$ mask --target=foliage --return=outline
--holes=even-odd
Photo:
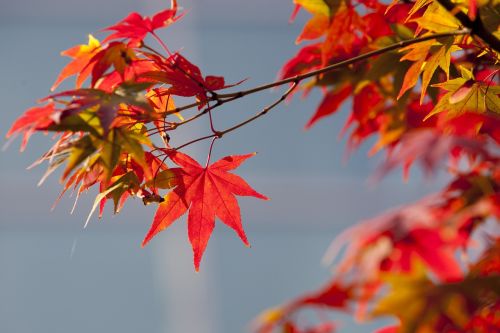
[[[100,189],[90,215],[98,208],[100,217],[107,201],[112,200],[116,214],[130,197],[141,197],[145,205],[156,204],[158,208],[144,245],[188,211],[188,235],[193,249],[195,270],[198,269],[217,217],[234,231],[248,245],[235,195],[268,199],[254,190],[239,176],[229,173],[254,154],[228,156],[210,164],[213,145],[225,135],[260,118],[300,89],[306,94],[313,89],[321,89],[325,95],[307,124],[306,129],[339,111],[348,100],[353,100],[346,126],[350,150],[376,136],[373,153],[384,150],[388,156],[374,176],[378,178],[400,166],[406,174],[416,160],[429,175],[447,163],[451,179],[449,185],[440,192],[357,225],[338,236],[327,253],[328,258],[337,260],[332,280],[323,288],[263,313],[256,321],[256,330],[263,333],[272,331],[314,333],[335,331],[336,325],[324,318],[309,326],[303,324],[301,313],[304,308],[351,313],[364,320],[385,316],[396,317],[398,323],[377,332],[492,332],[500,327],[500,238],[492,236],[485,242],[483,254],[475,262],[467,259],[473,234],[488,221],[498,222],[500,215],[500,175],[498,149],[500,141],[500,85],[498,64],[500,52],[500,2],[496,0],[425,0],[394,2],[390,5],[374,0],[294,0],[296,6],[292,19],[303,9],[312,15],[297,38],[297,43],[308,41],[283,67],[280,80],[247,90],[225,93],[219,92],[239,84],[227,84],[222,76],[204,76],[199,68],[178,52],[171,52],[155,31],[169,26],[180,19],[176,0],[172,0],[171,7],[151,17],[134,13],[105,30],[112,32],[101,42],[91,35],[88,42],[61,53],[73,59],[61,72],[51,90],[71,76],[77,77],[75,89],[50,95],[42,100],[42,105],[29,109],[14,123],[7,136],[23,134],[22,150],[34,132],[55,132],[56,142],[36,163],[47,161],[49,166],[45,177],[62,165],[63,194],[71,188],[79,194],[94,186]],[[220,106],[248,95],[282,85],[290,86],[277,100],[253,116],[223,130],[217,130],[211,114]],[[211,133],[175,147],[169,144],[177,129],[205,116],[209,117]],[[211,140],[206,164],[202,166],[180,149],[203,140]],[[162,48],[161,53],[145,42],[148,35]],[[177,107],[174,101],[180,97],[191,99],[192,103]],[[195,113],[186,119],[184,111],[195,108]]]

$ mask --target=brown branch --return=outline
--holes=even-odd
[[[179,150],[194,143],[208,139],[216,137],[216,134],[213,134],[209,135],[192,140],[173,149],[175,150]]]
[[[343,67],[350,65],[363,60],[413,44],[434,39],[453,36],[465,35],[470,33],[470,29],[462,29],[450,32],[433,34],[398,42],[377,50],[371,51],[355,57],[300,75],[255,87],[250,89],[228,94],[220,94],[215,97],[209,98],[209,100],[216,100],[215,104],[206,108],[201,112],[181,123],[174,123],[170,130],[174,129],[197,119],[214,109],[224,104],[254,93],[280,86],[285,84],[292,83],[291,87],[277,100],[257,114],[238,124],[225,130],[216,132],[190,141],[173,149],[178,150],[197,142],[212,138],[220,138],[224,135],[237,129],[259,118],[264,115],[283,101],[298,85],[303,80]],[[201,102],[197,102],[168,111],[163,114],[166,115],[172,114],[198,106]]]
[[[226,134],[239,128],[263,116],[286,99],[293,91],[297,86],[299,82],[298,80],[294,81],[293,82],[293,83],[290,87],[282,96],[269,106],[265,107],[262,111],[242,122],[219,133],[219,137],[221,137]]]
[[[491,32],[487,30],[482,21],[478,12],[475,19],[471,20],[467,14],[460,10],[449,0],[437,0],[444,8],[457,18],[464,27],[469,29],[471,35],[479,37],[481,39],[494,50],[500,53],[500,40],[495,37]]]
[[[271,110],[284,101],[293,91],[297,87],[299,82],[295,81],[276,101],[271,104],[267,106],[261,111],[253,116],[244,121],[222,131],[217,131],[210,135],[204,136],[190,141],[173,149],[178,150],[197,142],[212,138],[213,140],[224,137],[224,135],[250,123],[266,114]],[[212,148],[214,140],[212,141],[211,148]]]
[[[215,97],[208,98],[210,99],[208,100],[217,101],[215,107],[251,94],[290,83],[297,82],[299,83],[306,79],[338,69],[381,54],[402,48],[403,47],[421,42],[439,38],[463,35],[469,34],[471,29],[461,29],[455,31],[433,34],[398,42],[383,48],[368,52],[344,61],[338,62],[322,68],[306,73],[259,86],[246,90],[224,94],[219,94]],[[197,102],[191,104],[173,109],[165,112],[165,115],[173,114],[179,112],[189,109],[201,104],[201,102]]]

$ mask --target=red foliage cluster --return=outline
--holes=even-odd
[[[228,156],[210,164],[213,144],[227,134],[261,117],[300,88],[306,94],[317,87],[325,93],[323,99],[307,124],[308,129],[352,102],[344,130],[349,133],[348,145],[351,150],[373,137],[378,138],[371,153],[385,150],[387,157],[374,176],[378,178],[401,166],[407,176],[411,165],[418,161],[426,173],[431,174],[446,164],[452,179],[445,189],[418,202],[365,221],[341,234],[333,243],[327,255],[331,260],[344,250],[331,281],[318,291],[303,296],[263,314],[258,321],[257,331],[265,333],[278,329],[290,333],[328,333],[337,329],[333,322],[324,319],[306,326],[300,319],[301,309],[310,308],[351,313],[364,320],[389,315],[398,319],[398,325],[384,328],[377,332],[495,332],[500,324],[500,238],[492,235],[485,241],[483,254],[476,260],[468,260],[474,233],[490,220],[497,224],[500,217],[500,174],[498,148],[500,142],[499,21],[500,5],[498,1],[452,3],[448,0],[395,1],[390,6],[377,0],[297,0],[293,18],[302,8],[312,14],[296,42],[314,41],[302,48],[282,69],[280,81],[251,89],[228,93],[218,91],[232,87],[220,76],[204,76],[199,68],[178,52],[172,52],[156,33],[157,29],[168,27],[180,19],[176,1],[172,0],[171,8],[147,18],[135,13],[105,30],[111,32],[102,43],[90,35],[88,45],[79,45],[61,53],[72,59],[59,75],[52,89],[71,76],[76,76],[76,89],[53,94],[42,100],[43,105],[29,109],[14,123],[7,136],[23,134],[23,149],[31,135],[40,130],[57,132],[55,145],[37,161],[49,161],[47,175],[66,163],[62,176],[63,193],[71,188],[79,194],[94,186],[100,188],[91,213],[98,209],[101,217],[107,200],[112,200],[117,213],[129,197],[140,197],[145,204],[158,203],[158,210],[143,245],[186,213],[189,239],[193,249],[195,270],[199,266],[217,218],[235,231],[245,245],[249,244],[242,225],[237,195],[268,199],[231,172],[254,154]],[[219,106],[250,94],[289,83],[293,84],[278,100],[254,116],[224,130],[216,130],[211,113]],[[170,146],[170,138],[178,128],[205,115],[209,117],[211,134],[176,147]],[[180,151],[185,146],[206,139],[212,139],[206,165],[202,165]],[[193,99],[191,104],[176,108],[174,100],[178,96]],[[145,42],[148,35],[162,47],[161,53]],[[193,115],[186,120],[180,112],[198,107]],[[156,134],[162,139],[161,144],[153,140]],[[166,162],[173,162],[177,167],[169,168]]]

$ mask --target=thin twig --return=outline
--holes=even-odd
[[[179,146],[173,149],[175,150],[179,150],[185,147],[195,143],[201,141],[211,138],[213,138],[217,135],[214,134],[210,134],[212,135],[209,135],[195,139]]]
[[[264,115],[283,101],[298,85],[303,80],[340,68],[347,66],[374,56],[402,48],[409,45],[434,39],[455,36],[470,34],[470,29],[462,29],[455,31],[428,35],[408,40],[401,41],[380,49],[368,52],[363,54],[310,72],[274,82],[258,86],[254,88],[233,93],[217,95],[217,101],[215,105],[208,107],[200,113],[182,123],[178,123],[174,128],[181,125],[194,120],[202,116],[217,107],[229,102],[251,94],[286,84],[293,83],[290,87],[280,98],[257,114],[238,124],[225,130],[213,133],[190,141],[173,149],[178,150],[197,142],[216,137],[220,138],[224,135],[237,129],[259,118]],[[164,115],[172,114],[196,106],[202,102],[198,102],[189,105],[165,112]],[[209,100],[215,100],[210,97]]]
[[[221,132],[220,133],[220,137],[245,125],[263,116],[286,99],[290,93],[292,93],[298,85],[299,81],[298,80],[293,82],[293,83],[289,88],[282,96],[269,106],[265,107],[262,111],[242,122]]]
[[[455,36],[470,34],[470,29],[461,29],[455,31],[433,34],[398,42],[383,48],[368,52],[344,61],[338,62],[322,68],[306,73],[259,86],[246,90],[230,93],[222,94],[218,94],[216,98],[214,97],[209,98],[209,100],[216,100],[221,105],[248,95],[279,86],[297,81],[299,83],[305,79],[306,79],[338,69],[381,54],[402,48],[406,46],[434,39]],[[202,103],[201,102],[197,102],[165,112],[167,115],[183,111],[194,107]]]
[[[213,140],[211,144],[210,153],[215,140],[220,138],[224,135],[250,123],[259,118],[263,116],[282,102],[289,96],[298,85],[298,81],[295,81],[276,101],[271,104],[267,106],[260,112],[244,121],[222,131],[219,131],[209,135],[190,141],[173,149],[175,150],[179,150],[185,147],[195,143],[201,141],[212,138]]]
[[[406,46],[434,39],[462,35],[469,34],[471,29],[462,29],[444,33],[439,33],[401,41],[390,45],[386,47],[365,53],[347,60],[338,62],[328,66],[303,74],[277,81],[272,83],[266,84],[247,90],[226,94],[219,94],[219,98],[223,98],[227,97],[236,96],[242,97],[251,94],[296,81],[301,81],[305,79],[329,72],[336,69],[341,68],[378,55],[405,47]]]

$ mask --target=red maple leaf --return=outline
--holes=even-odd
[[[284,79],[305,73],[311,71],[320,67],[321,63],[321,46],[320,42],[315,44],[309,45],[304,47],[298,52],[296,56],[290,59],[283,67],[279,75],[281,79]]]
[[[177,12],[177,0],[171,0],[171,8],[160,12],[150,18],[148,17],[143,17],[138,13],[134,12],[130,14],[124,19],[117,24],[104,29],[105,30],[116,31],[104,40],[104,42],[119,39],[126,38],[130,39],[129,46],[134,47],[138,47],[149,32],[153,35],[155,30],[166,27],[178,20],[182,16],[176,16]]]
[[[20,117],[16,120],[6,135],[7,139],[8,138],[16,134],[23,133],[23,140],[21,146],[21,152],[25,149],[27,143],[30,137],[35,131],[46,130],[51,125],[59,120],[61,113],[60,111],[56,109],[54,103],[50,103],[43,106],[30,108]]]
[[[341,87],[337,88],[326,95],[313,116],[308,122],[305,127],[307,129],[311,127],[319,120],[336,112],[339,108],[347,99],[350,95],[352,91],[352,85],[346,85]]]
[[[246,80],[243,80],[236,83],[227,85],[224,78],[220,76],[214,76],[210,75],[203,77],[200,68],[189,61],[179,53],[175,53],[165,60],[153,54],[146,54],[155,64],[160,70],[144,73],[140,76],[146,79],[168,84],[168,88],[164,90],[164,94],[168,94],[186,97],[190,97],[195,96],[200,103],[198,109],[203,108],[209,100],[207,94],[209,93],[214,94],[215,91],[237,86]]]
[[[299,299],[293,303],[292,302],[292,307],[298,307],[308,305],[325,306],[342,309],[343,308],[347,308],[347,304],[350,299],[352,295],[352,286],[344,286],[336,280],[334,280],[320,290],[314,293],[308,294]]]
[[[194,253],[194,266],[198,272],[201,259],[215,225],[216,216],[225,224],[234,230],[245,244],[249,244],[241,223],[240,210],[235,195],[246,196],[253,196],[261,199],[268,200],[268,198],[252,189],[241,177],[227,172],[236,168],[247,159],[255,155],[253,154],[227,156],[207,167],[203,167],[189,156],[179,152],[173,152],[170,158],[182,168],[170,169],[175,173],[178,183],[174,190],[168,193],[158,208],[151,227],[142,244],[144,246],[157,234],[168,227],[188,210],[188,234]]]
[[[119,73],[124,81],[124,77],[125,69],[133,63],[136,58],[134,51],[125,44],[120,42],[112,42],[105,48],[96,53],[89,61],[86,68],[81,71],[87,71],[87,67],[92,67],[92,75],[91,86],[95,87],[97,82],[105,75],[109,68],[113,67],[115,71]]]

